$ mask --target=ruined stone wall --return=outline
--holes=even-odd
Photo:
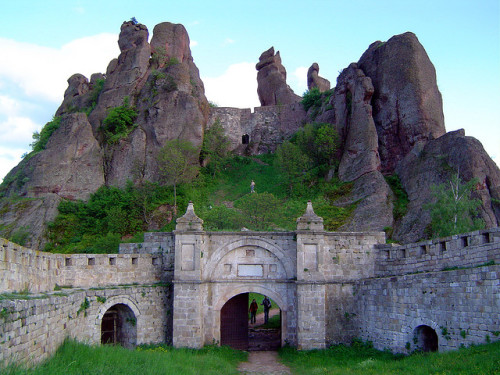
[[[476,266],[490,262],[500,263],[500,228],[493,228],[486,230],[478,231],[432,240],[398,246],[383,246],[379,247],[376,265],[376,275],[381,276],[430,271],[439,271],[447,268]]]
[[[56,286],[95,287],[136,283],[141,284],[152,284],[164,281],[171,281],[171,276],[168,271],[173,267],[168,256],[164,258],[163,253],[147,254],[55,254],[31,250],[0,238],[0,292],[7,292],[17,291],[42,292],[53,291]]]
[[[172,332],[172,286],[162,284],[158,286],[135,286],[87,290],[75,289],[64,289],[60,292],[41,295],[17,295],[8,300],[0,300],[0,362],[9,361],[37,363],[51,356],[67,337],[98,345],[101,341],[101,324],[104,313],[110,308],[118,304],[124,304],[133,311],[134,321],[129,322],[134,330],[134,337],[129,338],[136,344],[171,342]]]
[[[356,297],[356,307],[353,321],[362,340],[372,340],[378,349],[388,348],[393,351],[404,352],[415,350],[417,340],[414,330],[419,326],[424,325],[432,328],[437,333],[439,350],[455,349],[463,345],[477,344],[500,339],[500,280],[500,246],[499,227],[488,230],[473,232],[419,243],[393,247],[383,246],[379,249],[379,259],[376,264],[377,277],[361,280],[354,285],[353,293]]]
[[[208,130],[212,126],[215,121],[219,120],[230,141],[230,150],[239,154],[252,155],[274,152],[281,143],[289,138],[299,129],[304,125],[306,118],[306,113],[300,103],[295,104],[267,106],[263,107],[255,107],[253,114],[250,109],[242,109],[226,107],[221,107],[211,108],[210,115],[207,125]],[[249,135],[249,144],[242,144],[242,135]]]
[[[437,334],[439,351],[457,349],[462,345],[478,344],[499,339],[500,315],[500,293],[499,289],[500,265],[491,265],[457,270],[430,272],[372,279],[361,281],[354,288],[357,302],[356,321],[359,326],[359,337],[364,340],[371,340],[378,349],[388,348],[392,351],[405,353],[416,349],[415,329],[422,325],[430,326]]]

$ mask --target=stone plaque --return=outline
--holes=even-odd
[[[317,271],[318,267],[318,263],[317,256],[318,258],[317,249],[317,244],[305,244],[304,247],[304,268],[305,268],[311,271]]]
[[[181,270],[186,271],[190,271],[194,270],[195,264],[194,260],[195,258],[195,248],[194,244],[182,244],[181,257],[182,257]]]
[[[257,265],[243,264],[239,264],[238,267],[238,276],[247,277],[262,277],[263,275],[263,265],[259,264]]]

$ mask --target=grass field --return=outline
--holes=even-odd
[[[292,369],[294,374],[363,375],[381,374],[394,375],[404,374],[419,375],[491,375],[500,374],[500,342],[490,344],[470,347],[451,352],[441,353],[414,354],[409,356],[398,356],[388,352],[378,351],[363,343],[357,343],[349,347],[341,345],[335,346],[325,350],[309,351],[298,351],[292,348],[281,348],[280,353],[282,361]]]
[[[66,341],[51,359],[29,370],[13,366],[0,370],[2,375],[72,375],[76,374],[87,375],[125,375],[129,374],[154,375],[172,374],[181,375],[215,375],[238,374],[237,367],[239,363],[247,359],[247,353],[224,347],[210,346],[199,350],[177,349],[167,346],[142,346],[133,351],[116,346],[90,346],[72,341]],[[293,374],[308,375],[319,374],[338,375],[404,374],[415,375],[500,375],[500,342],[466,348],[451,352],[442,353],[414,354],[410,356],[397,356],[389,352],[379,351],[364,343],[357,342],[350,346],[338,345],[325,350],[301,351],[288,347],[280,349],[280,356],[283,362],[291,368]]]

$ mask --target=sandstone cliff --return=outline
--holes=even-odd
[[[313,63],[308,74],[308,87],[317,87],[324,95],[320,107],[306,113],[298,97],[286,83],[286,73],[279,54],[272,48],[262,53],[256,66],[259,98],[262,106],[255,109],[209,108],[203,85],[189,48],[189,37],[183,25],[161,23],[155,27],[150,43],[148,30],[144,25],[126,22],[122,25],[119,39],[120,55],[109,63],[106,74],[96,73],[88,79],[79,73],[70,77],[63,101],[56,114],[62,120],[42,151],[28,155],[6,178],[2,186],[3,196],[28,198],[21,201],[0,202],[0,229],[5,237],[17,229],[29,230],[28,246],[39,248],[43,246],[45,225],[57,215],[57,206],[62,199],[86,199],[102,185],[124,186],[127,181],[158,181],[157,154],[166,141],[177,138],[188,140],[198,147],[202,145],[204,130],[219,120],[231,141],[230,148],[234,153],[250,155],[272,152],[307,122],[326,122],[335,127],[340,136],[338,176],[343,181],[352,182],[352,193],[336,201],[338,205],[357,204],[350,220],[340,229],[351,231],[380,230],[391,227],[396,241],[409,242],[424,238],[431,218],[421,206],[431,200],[430,185],[446,182],[452,170],[459,171],[463,179],[477,178],[479,183],[475,194],[482,202],[480,214],[488,227],[498,226],[500,221],[500,171],[484,150],[479,142],[460,131],[446,134],[441,95],[437,87],[435,69],[415,34],[409,33],[395,36],[386,42],[374,42],[357,62],[349,65],[338,77],[336,87],[330,90],[330,81],[318,76],[319,66]],[[104,121],[112,109],[126,104],[137,111],[134,124],[122,138],[109,142],[103,131]],[[398,174],[410,200],[405,216],[395,220],[393,213],[394,195],[384,177]]]

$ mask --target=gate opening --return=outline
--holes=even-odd
[[[132,310],[126,304],[117,304],[109,308],[103,316],[101,324],[101,344],[110,344],[114,345],[118,344],[129,349],[135,347],[137,338],[136,322],[136,318]]]
[[[422,325],[415,328],[414,333],[414,342],[415,340],[417,350],[425,352],[434,352],[438,351],[438,337],[434,329],[426,325]]]
[[[264,307],[264,303],[265,296],[257,293],[242,293],[228,300],[221,310],[221,318],[220,322],[221,336],[221,345],[227,345],[240,350],[254,350],[258,351],[271,350],[276,350],[281,347],[281,311],[279,307],[272,299],[268,298],[270,305],[267,312],[268,318],[266,323],[266,313]],[[254,316],[251,315],[252,303],[254,299],[257,306],[257,310]]]

